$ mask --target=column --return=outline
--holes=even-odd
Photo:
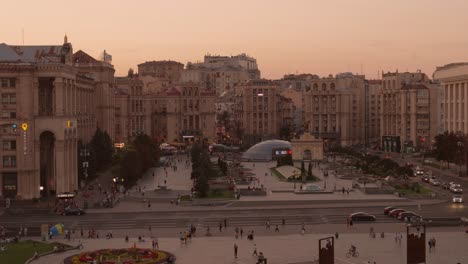
[[[64,147],[65,142],[62,140],[56,140],[55,142],[54,161],[55,159],[54,166],[55,170],[54,171],[54,175],[56,187],[56,192],[58,193],[66,191],[64,178],[65,172],[64,168],[65,156],[65,145]]]

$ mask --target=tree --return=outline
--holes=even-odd
[[[147,135],[143,134],[138,134],[132,143],[139,156],[142,162],[143,170],[145,171],[152,167],[157,166],[159,159],[160,154],[159,153],[159,148],[151,138]]]
[[[92,138],[89,145],[90,151],[90,157],[95,158],[95,163],[93,164],[98,172],[106,168],[111,164],[112,160],[112,156],[114,151],[111,138],[106,132],[101,130],[97,128],[95,133]]]
[[[227,134],[229,134],[230,131],[232,127],[231,116],[231,115],[228,111],[224,111],[219,115],[218,116],[218,125],[224,127]]]
[[[459,148],[457,143],[464,140],[455,134],[456,133],[450,132],[450,133],[446,131],[444,134],[440,134],[435,137],[435,149],[436,159],[448,162],[447,163],[447,168],[449,168],[451,162],[454,162],[456,158],[458,153],[457,154]]]
[[[242,123],[238,120],[237,119],[234,123],[234,131],[235,135],[239,141],[243,139],[244,135],[244,130],[242,126]]]
[[[138,152],[134,150],[130,150],[125,153],[122,159],[120,167],[120,178],[124,180],[124,187],[129,188],[134,185],[135,185],[139,178],[140,178],[144,171],[143,167],[143,163]]]
[[[284,124],[280,129],[280,138],[283,140],[290,141],[291,139],[291,134],[292,130],[290,125],[288,124]]]

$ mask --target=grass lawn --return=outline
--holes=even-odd
[[[12,243],[6,244],[7,251],[0,252],[0,263],[11,264],[24,264],[29,258],[33,257],[35,252],[38,252],[38,254],[44,253],[53,250],[54,245],[58,245],[58,243],[50,243],[36,242],[36,246],[33,246],[33,241],[29,240],[24,241],[20,241],[19,243]]]
[[[281,181],[286,181],[286,178],[275,168],[270,168],[270,169],[274,176],[278,178]]]
[[[423,194],[421,195],[430,194],[432,192],[431,190],[423,187],[421,187],[419,188],[420,192],[413,191],[412,189],[404,189],[398,188],[400,189],[394,189],[398,192],[404,194]]]

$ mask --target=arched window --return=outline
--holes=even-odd
[[[333,83],[331,83],[330,87],[331,91],[335,91],[335,84]]]
[[[315,83],[314,82],[313,87],[314,92],[318,92],[318,85],[319,84]]]
[[[326,91],[327,87],[326,83],[323,83],[322,86],[322,91]]]

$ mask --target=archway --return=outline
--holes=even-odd
[[[312,160],[312,154],[311,150],[307,149],[305,149],[303,153],[303,160]]]
[[[46,131],[40,134],[40,184],[43,188],[40,195],[47,196],[51,194],[55,194],[56,189],[55,168],[54,164],[55,156],[55,137],[53,133],[49,131]]]

